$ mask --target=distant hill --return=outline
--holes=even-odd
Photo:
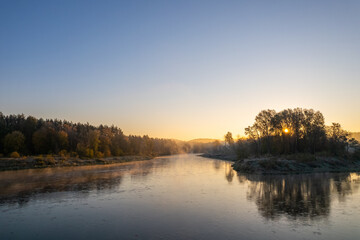
[[[351,134],[350,132],[350,137],[353,138],[354,138],[358,141],[360,142],[360,132],[352,132]]]
[[[197,138],[199,139],[194,139],[187,142],[189,143],[211,143],[218,140],[218,139],[202,138]]]

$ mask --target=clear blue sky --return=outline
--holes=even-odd
[[[0,0],[0,109],[4,114],[21,113],[38,117],[65,119],[76,122],[114,124],[122,128],[126,134],[147,134],[151,136],[184,139],[200,137],[221,138],[228,130],[242,135],[244,127],[252,124],[255,116],[260,110],[269,108],[279,110],[290,107],[314,108],[323,112],[328,124],[339,121],[347,130],[360,131],[360,1],[159,1],[8,1]]]

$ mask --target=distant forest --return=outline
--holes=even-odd
[[[17,157],[25,155],[54,154],[54,155],[91,158],[97,157],[98,158],[114,156],[133,155],[155,156],[175,154],[185,152],[198,152],[202,150],[201,146],[184,142],[167,139],[151,138],[146,135],[143,136],[125,135],[119,127],[102,125],[96,127],[89,124],[75,123],[67,121],[37,118],[30,116],[26,117],[22,114],[5,116],[0,111],[0,156],[6,156]]]
[[[225,146],[216,145],[212,149],[213,152],[232,152],[237,154],[239,158],[245,158],[250,156],[271,155],[296,154],[298,153],[319,154],[344,157],[353,156],[360,157],[360,151],[359,142],[355,139],[358,135],[349,133],[343,129],[339,123],[334,123],[330,126],[325,126],[325,119],[321,112],[310,109],[294,108],[296,109],[288,109],[278,112],[274,110],[263,110],[256,116],[254,124],[245,128],[245,132],[246,138],[239,139],[235,142],[230,131],[225,136]]]
[[[353,138],[357,140],[358,141],[360,141],[360,132],[354,132],[350,133],[350,138]]]
[[[71,157],[90,158],[96,158],[131,155],[156,156],[193,152],[197,153],[204,152],[211,152],[219,154],[235,154],[239,159],[251,156],[294,154],[300,153],[321,154],[336,156],[355,156],[360,159],[360,147],[357,139],[360,133],[350,133],[342,129],[340,124],[334,123],[330,126],[325,126],[324,116],[321,112],[310,109],[294,108],[277,112],[273,110],[263,110],[255,118],[254,124],[244,129],[246,137],[234,140],[230,132],[226,133],[224,142],[216,141],[209,139],[196,139],[188,142],[169,139],[152,138],[147,136],[124,135],[121,129],[115,126],[100,125],[96,127],[87,123],[73,123],[65,120],[41,119],[30,116],[26,117],[22,114],[14,115],[5,115],[0,112],[0,156],[18,157],[23,156],[47,154]]]

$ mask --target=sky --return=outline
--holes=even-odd
[[[360,1],[255,1],[137,1],[56,1],[24,1],[0,0],[0,111],[6,114],[17,114],[22,113],[40,118],[54,118],[97,125],[102,124],[119,126],[126,134],[131,134],[187,140],[198,138],[222,138],[227,131],[243,136],[245,127],[253,124],[256,114],[264,109],[311,108],[323,112],[327,125],[337,121],[347,130],[360,132]]]

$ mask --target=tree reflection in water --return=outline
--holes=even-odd
[[[236,173],[233,169],[232,166],[232,162],[221,160],[212,160],[212,165],[215,170],[215,171],[219,171],[220,169],[224,169],[225,173],[225,179],[230,183],[232,182],[234,177]]]
[[[178,172],[184,171],[184,176],[193,181],[200,181],[198,186],[203,187],[204,181],[212,176],[215,184],[219,177],[228,183],[229,190],[227,194],[235,193],[237,187],[234,180],[238,179],[241,185],[249,187],[245,194],[251,202],[255,202],[260,214],[268,219],[277,219],[283,216],[294,218],[306,218],[310,219],[329,216],[332,200],[346,201],[346,196],[358,190],[360,183],[359,174],[349,173],[326,174],[276,175],[267,176],[255,175],[238,175],[232,168],[230,162],[217,160],[208,160],[200,159],[196,161],[191,158],[184,160],[184,156],[174,157],[163,158],[153,161],[137,162],[126,164],[98,166],[76,167],[13,171],[0,173],[0,205],[17,205],[21,206],[35,199],[46,199],[51,197],[43,193],[66,192],[76,192],[80,194],[75,198],[88,197],[91,192],[97,191],[113,193],[120,190],[119,186],[126,180],[142,183],[153,174],[159,173],[159,177],[177,176]],[[205,174],[206,178],[198,178],[197,174]],[[214,185],[209,187],[207,191],[214,191]],[[204,199],[204,204],[212,199]],[[161,175],[161,171],[167,172]],[[176,187],[171,185],[168,187]]]
[[[230,183],[232,182],[235,175],[235,172],[232,167],[231,164],[226,163],[225,166],[225,174],[226,180]]]
[[[330,211],[331,197],[334,193],[338,195],[340,200],[345,201],[345,196],[359,189],[359,174],[351,173],[338,173],[334,174],[328,173],[319,173],[317,174],[285,175],[270,175],[266,176],[256,175],[238,176],[240,182],[244,182],[245,177],[248,181],[249,186],[247,196],[250,201],[255,201],[262,216],[268,219],[277,219],[284,216],[295,218],[301,217],[304,218],[327,217]]]
[[[218,171],[221,167],[223,163],[223,161],[221,160],[214,160],[213,162],[213,166],[216,171]]]
[[[158,161],[134,162],[136,163],[98,166],[69,167],[61,168],[34,169],[26,170],[1,172],[0,177],[0,204],[17,204],[23,206],[32,199],[43,193],[60,192],[70,191],[71,192],[80,192],[86,195],[91,191],[110,191],[120,186],[125,174],[131,175],[131,179],[142,178],[147,176],[155,168],[160,164],[163,169],[169,162],[166,158]]]

